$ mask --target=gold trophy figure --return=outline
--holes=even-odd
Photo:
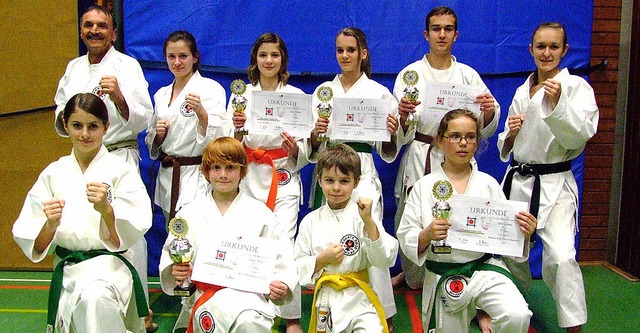
[[[404,97],[408,99],[412,103],[417,102],[419,95],[419,90],[415,86],[417,83],[419,78],[418,73],[414,70],[408,70],[403,75],[403,82],[408,86],[403,90],[404,94]],[[409,125],[417,125],[418,121],[417,121],[414,113],[409,113],[406,123]]]
[[[231,101],[232,107],[235,112],[245,112],[247,103],[247,99],[243,95],[246,90],[246,83],[241,79],[237,79],[232,82],[230,88],[234,95]],[[245,135],[249,134],[247,130],[243,127],[235,130],[235,134]]]
[[[433,194],[438,199],[432,208],[432,213],[434,218],[448,220],[451,208],[449,203],[446,200],[450,198],[453,192],[453,188],[450,182],[443,180],[438,180],[433,187]],[[438,254],[451,254],[451,246],[446,244],[446,239],[438,241],[433,241],[431,248],[433,253]]]
[[[318,111],[318,114],[320,118],[328,119],[330,116],[332,111],[332,107],[329,102],[333,98],[333,93],[332,89],[328,86],[321,86],[317,92],[317,96],[321,102],[317,107]],[[325,142],[330,140],[326,133],[319,133],[317,140],[320,142]]]
[[[169,243],[169,255],[173,262],[177,264],[189,263],[193,259],[194,249],[187,238],[185,238],[188,231],[188,226],[185,220],[181,218],[173,218],[169,224],[169,231],[176,237]],[[182,284],[174,288],[174,295],[177,296],[190,297],[196,290],[195,284],[192,283],[190,278],[187,278]]]

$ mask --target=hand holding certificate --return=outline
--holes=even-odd
[[[266,294],[270,293],[269,284],[273,281],[278,248],[277,241],[261,237],[239,237],[228,236],[226,237],[213,237],[211,242],[199,245],[198,256],[196,256],[191,280],[252,292]]]
[[[452,208],[449,220],[451,224],[448,234],[447,241],[453,248],[472,251],[497,254],[516,257],[521,257],[524,253],[525,236],[516,220],[516,215],[521,211],[527,211],[527,203],[523,202],[507,200],[496,200],[488,201],[488,199],[454,195],[450,200]]]
[[[426,90],[423,109],[421,116],[421,121],[426,123],[429,121],[438,123],[446,112],[456,109],[467,109],[473,112],[477,116],[481,114],[480,104],[474,103],[476,98],[481,92],[481,88],[477,86],[473,86],[460,84],[454,84],[443,82],[428,81],[426,85]]]
[[[310,95],[294,93],[254,91],[251,113],[251,126],[252,132],[256,133],[280,135],[281,132],[288,132],[291,136],[301,138],[309,138],[311,130],[313,129],[312,104],[312,99]]]

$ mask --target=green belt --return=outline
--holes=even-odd
[[[105,146],[109,152],[125,148],[136,149],[138,149],[138,144],[137,140],[124,140],[126,141],[122,141],[111,144],[105,144]]]
[[[60,262],[56,266],[53,273],[50,288],[48,302],[47,329],[53,331],[53,329],[59,305],[59,301],[62,289],[63,269],[67,262],[73,263],[77,263],[103,255],[112,255],[118,258],[128,266],[133,278],[133,285],[135,298],[139,317],[144,317],[148,315],[148,307],[144,293],[144,290],[141,281],[137,272],[131,263],[125,258],[121,254],[127,251],[117,252],[111,252],[107,250],[74,251],[58,246],[55,251],[57,256],[61,258]]]
[[[313,204],[313,209],[317,209],[323,204],[324,196],[321,186],[317,182],[317,180],[313,180],[315,185],[314,197]],[[367,153],[371,154],[372,145],[360,142],[344,142],[344,144],[350,147],[359,153]]]
[[[486,263],[493,255],[488,253],[475,260],[465,263],[456,263],[438,262],[427,260],[425,262],[425,268],[436,274],[440,275],[436,288],[436,294],[437,294],[442,284],[447,277],[455,275],[461,275],[470,278],[475,271],[492,271],[500,273],[508,277],[517,287],[518,284],[510,272],[502,267]],[[435,327],[435,304],[436,300],[434,296],[433,303],[434,305],[431,312],[431,318],[429,324],[429,330],[434,329]]]

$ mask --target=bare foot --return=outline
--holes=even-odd
[[[582,333],[581,326],[575,326],[573,327],[568,327],[566,331],[567,331],[567,333]]]
[[[394,328],[393,325],[392,318],[394,317],[391,317],[386,319],[389,333],[393,333]]]
[[[303,333],[303,331],[301,327],[299,319],[285,319],[286,323],[286,333]]]
[[[478,325],[482,333],[490,333],[492,332],[491,323],[492,318],[484,311],[479,309],[478,308],[476,316],[478,323]]]
[[[402,272],[391,278],[391,282],[393,287],[396,287],[404,283],[405,281],[405,276],[404,272]]]

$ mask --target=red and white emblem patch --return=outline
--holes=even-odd
[[[181,104],[180,108],[180,112],[183,116],[187,117],[191,117],[195,115],[195,113],[187,101],[185,101]]]
[[[97,86],[93,88],[92,93],[97,96],[99,97],[103,100],[106,98],[107,94],[105,94],[101,86],[99,85],[97,85]]]
[[[455,275],[447,278],[444,283],[445,291],[450,297],[456,299],[460,297],[464,291],[467,285],[466,279],[462,276],[455,276]]]
[[[289,183],[291,179],[291,173],[289,170],[285,169],[277,169],[276,174],[277,172],[278,185],[281,186],[285,185]]]
[[[213,317],[210,312],[205,310],[199,315],[198,322],[200,327],[202,331],[208,333],[212,333],[215,329],[215,323]]]

